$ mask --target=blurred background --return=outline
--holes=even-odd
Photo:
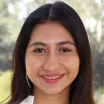
[[[10,72],[11,66],[12,54],[17,37],[24,22],[24,21],[29,14],[34,10],[41,5],[45,3],[51,3],[58,0],[0,0],[0,102],[5,99],[10,95],[10,84],[12,75],[11,70]],[[97,104],[104,104],[104,0],[61,0],[67,3],[75,9],[80,16],[86,28],[88,35],[91,47],[93,59],[93,65],[94,69],[93,71],[94,73],[93,78],[94,96],[96,103]]]

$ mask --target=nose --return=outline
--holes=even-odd
[[[47,57],[46,61],[44,65],[44,69],[46,69],[48,71],[53,71],[59,68],[59,61],[57,56],[55,55],[51,55],[47,56]]]

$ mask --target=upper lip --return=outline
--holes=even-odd
[[[56,76],[60,76],[64,74],[56,73],[52,73],[50,74],[45,74],[41,76],[49,76],[47,77]]]

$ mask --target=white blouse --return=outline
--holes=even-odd
[[[19,104],[33,104],[34,102],[34,96],[29,95],[26,99],[25,99]]]

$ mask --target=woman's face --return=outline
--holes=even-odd
[[[64,27],[59,24],[55,22],[48,22],[50,23],[41,24],[36,26],[33,30],[31,34],[31,36],[26,52],[25,59],[26,71],[29,78],[34,85],[36,89],[42,92],[49,94],[55,94],[61,92],[66,89],[69,89],[69,87],[73,81],[76,77],[78,73],[79,69],[79,58],[75,45],[74,41],[70,34]]]

